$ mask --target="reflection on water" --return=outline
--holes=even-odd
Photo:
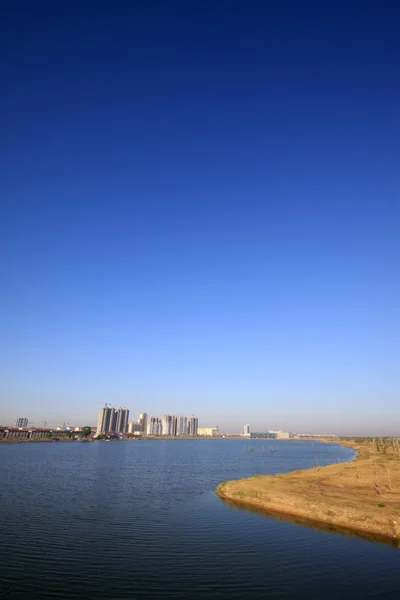
[[[235,510],[248,511],[252,512],[267,518],[272,518],[311,528],[315,530],[338,534],[346,536],[360,538],[370,542],[384,543],[395,548],[400,548],[400,540],[396,538],[390,539],[386,536],[382,536],[348,528],[332,524],[325,523],[307,518],[276,512],[278,511],[269,511],[260,507],[248,504],[239,500],[234,500],[223,498],[221,500]]]

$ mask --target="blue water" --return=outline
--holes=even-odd
[[[353,451],[334,445],[304,442],[272,442],[279,451],[270,454],[268,441],[251,441],[254,452],[246,452],[246,440],[118,441],[117,442],[0,444],[0,597],[5,598],[107,598],[111,599],[168,598],[264,599],[269,598],[400,598],[400,551],[387,545],[314,529],[232,507],[215,496],[215,489],[221,481],[264,473],[277,473],[310,467],[353,458]]]

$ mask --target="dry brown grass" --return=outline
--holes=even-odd
[[[353,463],[342,463],[276,476],[259,476],[243,480],[225,482],[218,487],[217,494],[225,499],[264,510],[269,513],[300,518],[303,522],[320,523],[361,533],[372,534],[378,539],[391,540],[396,546],[400,540],[400,458],[398,450],[390,445],[378,451],[375,444],[366,442],[362,444],[348,442],[343,444],[358,450],[358,456]]]

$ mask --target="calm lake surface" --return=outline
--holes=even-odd
[[[400,551],[389,546],[318,530],[231,507],[215,496],[215,487],[224,480],[251,476],[258,473],[276,473],[311,467],[318,461],[321,465],[353,459],[354,452],[339,446],[305,442],[225,440],[158,441],[0,444],[0,598],[87,598],[133,599],[174,598],[196,599],[319,598],[400,598]],[[272,454],[267,451],[272,444],[279,450]],[[245,451],[250,443],[255,452]]]

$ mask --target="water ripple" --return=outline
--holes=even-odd
[[[108,444],[27,444],[2,446],[0,473],[0,552],[1,596],[6,598],[88,599],[92,598],[129,599],[192,599],[213,598],[235,600],[269,598],[375,598],[400,596],[398,573],[400,553],[388,547],[317,531],[228,506],[215,496],[215,488],[221,481],[264,473],[277,473],[313,466],[317,455],[320,464],[351,459],[352,451],[335,446],[297,442],[280,442],[277,454],[262,453],[263,442],[254,442],[255,452],[246,452],[246,442],[225,440],[193,441],[119,442]]]

